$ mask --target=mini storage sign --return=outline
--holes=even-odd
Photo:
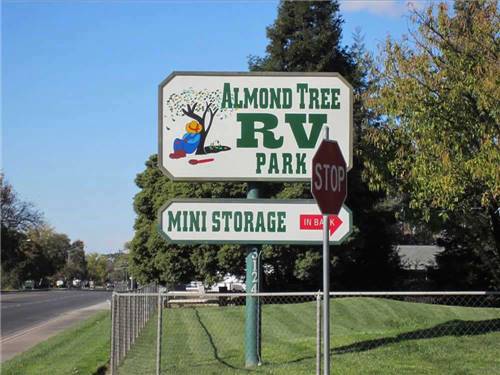
[[[167,202],[159,212],[159,220],[161,231],[167,240],[176,243],[231,243],[302,244],[320,244],[322,240],[323,216],[314,200],[263,200],[241,199],[178,199]],[[329,220],[329,243],[340,243],[349,235],[352,227],[352,216],[348,208],[344,205],[338,215],[330,215]]]
[[[352,87],[340,75],[332,73],[191,73],[173,72],[159,87],[159,166],[172,180],[240,181],[309,181],[311,174],[311,160],[322,139],[322,129],[329,125],[331,138],[337,141],[346,160],[348,169],[352,167]]]

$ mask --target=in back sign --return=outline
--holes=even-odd
[[[312,158],[322,139],[321,134],[325,125],[329,125],[331,138],[337,141],[347,162],[348,170],[352,164],[352,87],[337,73],[173,73],[159,86],[159,166],[172,180],[243,181],[306,181],[310,179]]]

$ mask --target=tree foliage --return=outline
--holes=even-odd
[[[68,260],[62,272],[66,280],[78,279],[82,280],[86,279],[88,273],[87,266],[87,262],[84,249],[84,242],[80,240],[75,240],[77,241],[72,242],[68,251]]]
[[[6,181],[4,175],[0,173],[0,198],[1,220],[1,236],[2,252],[1,256],[2,284],[5,287],[11,287],[18,288],[22,283],[26,272],[23,265],[27,260],[26,255],[21,248],[22,243],[26,240],[28,231],[41,225],[43,222],[41,213],[35,209],[33,205],[20,199],[10,183]]]
[[[82,278],[86,273],[85,255],[83,249],[83,242],[75,241],[72,245],[67,235],[57,232],[42,220],[42,214],[31,204],[20,199],[10,184],[5,181],[4,176],[0,174],[1,188],[0,192],[2,216],[1,229],[2,257],[1,256],[2,287],[20,288],[26,280],[33,280],[36,286],[50,286],[59,277],[66,277],[68,281],[75,277]],[[73,253],[77,254],[72,264],[67,262],[68,258]]]
[[[343,20],[339,14],[339,5],[336,1],[288,2],[284,1],[279,4],[277,20],[267,28],[267,35],[269,43],[266,49],[266,54],[263,58],[254,56],[250,60],[250,70],[259,71],[306,72],[338,72],[346,77],[350,76],[354,68],[347,47],[340,46]]]
[[[55,275],[66,265],[67,255],[71,245],[70,239],[65,234],[57,233],[54,229],[47,225],[29,230],[27,234],[27,239],[22,243],[20,247],[25,259],[22,263],[25,278],[40,281],[46,285],[50,282]]]
[[[401,197],[404,217],[408,220],[424,219],[435,228],[445,228],[444,243],[456,249],[458,245],[477,253],[481,251],[483,260],[490,264],[491,276],[499,269],[500,249],[500,153],[499,142],[500,136],[499,113],[500,91],[498,81],[500,74],[499,51],[499,24],[498,5],[496,1],[457,1],[451,13],[445,3],[412,13],[413,29],[409,38],[400,42],[389,39],[386,43],[382,60],[374,75],[377,83],[367,95],[370,106],[380,117],[379,127],[368,132],[370,143],[376,147],[379,157],[365,161],[366,176],[373,188],[386,190],[391,195]],[[482,241],[472,241],[473,236],[481,236]],[[478,222],[485,226],[487,230],[477,228]],[[468,237],[462,234],[469,230]]]
[[[4,175],[0,173],[0,199],[1,221],[2,229],[6,229],[12,231],[24,232],[31,228],[37,227],[43,222],[41,213],[30,203],[22,200],[18,197],[12,186],[5,179]]]
[[[88,273],[89,280],[93,281],[98,285],[104,285],[109,277],[108,257],[102,254],[92,253],[86,256]]]

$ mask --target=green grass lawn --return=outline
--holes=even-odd
[[[99,373],[99,369],[103,370],[109,358],[110,342],[110,312],[100,312],[80,324],[52,337],[46,341],[2,364],[1,369],[2,375],[74,375]]]
[[[333,300],[332,305],[331,357],[333,374],[500,374],[500,309],[460,307],[403,302],[378,298],[343,298]],[[262,348],[263,365],[252,371],[244,369],[244,307],[215,307],[175,308],[164,310],[162,364],[163,374],[229,374],[250,372],[277,374],[312,374],[315,370],[315,328],[316,307],[314,302],[294,304],[263,305]],[[120,374],[155,374],[156,325],[150,324],[120,368]]]

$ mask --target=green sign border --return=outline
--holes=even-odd
[[[174,203],[191,203],[195,202],[204,203],[231,203],[238,204],[267,203],[291,205],[296,204],[316,204],[315,200],[299,199],[280,200],[268,199],[193,199],[181,198],[169,200],[158,210],[158,222],[157,229],[162,236],[167,242],[175,244],[201,245],[206,244],[251,244],[255,245],[259,244],[304,245],[322,245],[322,237],[316,241],[276,241],[256,242],[251,240],[231,241],[206,240],[202,241],[192,240],[172,240],[162,229],[163,225],[162,214],[168,207]],[[337,245],[341,244],[349,237],[353,230],[353,225],[352,212],[344,203],[343,207],[349,214],[349,221],[350,229],[340,240],[328,242],[332,245]]]
[[[226,77],[235,76],[239,77],[244,76],[253,77],[257,76],[278,77],[335,77],[340,79],[349,88],[350,98],[349,133],[349,141],[350,157],[348,161],[348,171],[352,168],[353,162],[353,141],[354,137],[353,108],[354,100],[353,89],[351,85],[340,73],[324,72],[224,72],[174,71],[158,85],[158,167],[171,181],[211,181],[215,182],[220,181],[243,181],[292,182],[310,182],[310,175],[298,178],[280,177],[263,177],[259,178],[253,177],[233,177],[218,178],[202,177],[174,177],[167,169],[163,167],[163,141],[162,132],[163,110],[163,88],[172,80],[177,76],[217,76]]]

